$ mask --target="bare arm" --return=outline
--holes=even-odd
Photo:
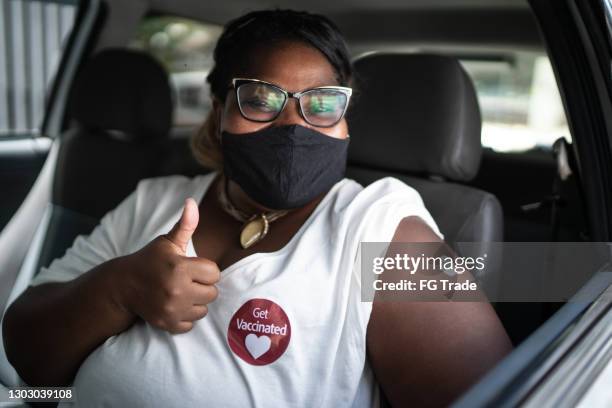
[[[447,302],[379,301],[375,300],[367,331],[368,356],[376,376],[385,394],[393,406],[447,406],[492,367],[511,350],[511,344],[493,308],[486,302]],[[392,242],[440,242],[438,237],[419,217],[407,217],[399,224]]]
[[[51,283],[28,288],[8,309],[4,319],[3,328],[5,348],[9,360],[26,383],[39,386],[66,385],[71,382],[79,366],[89,353],[110,337],[127,329],[135,321],[135,316],[118,306],[116,288],[117,274],[122,268],[123,258],[117,258],[100,265],[76,279],[65,283]]]
[[[191,330],[195,321],[207,315],[207,305],[217,297],[218,293],[214,284],[218,281],[220,273],[217,264],[205,258],[185,257],[187,244],[198,223],[197,205],[193,199],[188,199],[182,217],[168,234],[159,236],[137,252],[105,262],[69,282],[45,284],[29,288],[8,308],[3,325],[3,336],[7,356],[24,381],[31,385],[54,386],[70,384],[84,359],[106,339],[129,328],[137,318],[141,318],[153,326],[175,334]]]

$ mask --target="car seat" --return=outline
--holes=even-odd
[[[478,171],[482,151],[481,142],[481,117],[474,85],[458,61],[448,56],[424,54],[399,54],[386,53],[367,55],[355,61],[357,97],[348,117],[351,137],[347,175],[365,185],[385,176],[394,176],[417,190],[449,244],[473,241],[482,254],[496,250],[493,242],[503,241],[503,225],[502,208],[496,197],[487,192],[461,184],[472,179]],[[495,267],[491,261],[483,274]]]
[[[23,263],[16,274],[16,278],[3,310],[26,288],[29,282],[42,266],[48,266],[52,260],[62,256],[79,234],[89,234],[107,212],[114,208],[135,189],[139,180],[164,174],[205,172],[188,153],[187,139],[170,140],[169,136],[172,123],[172,107],[171,90],[167,73],[153,57],[141,52],[124,49],[105,49],[85,62],[77,75],[69,97],[68,107],[73,125],[55,141],[45,167],[53,166],[52,177],[47,177],[47,183],[52,179],[51,201],[47,206],[29,247]],[[17,385],[17,374],[7,360],[0,340],[0,382],[6,385]],[[178,154],[183,160],[175,160]],[[1,238],[11,240],[7,235]]]

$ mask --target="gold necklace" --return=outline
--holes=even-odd
[[[224,211],[240,222],[244,223],[240,236],[240,242],[242,247],[246,249],[261,241],[268,233],[272,222],[287,214],[289,210],[269,211],[271,212],[250,215],[236,208],[229,197],[228,188],[228,179],[222,174],[223,180],[221,181],[223,185],[219,190],[218,196],[219,202]]]

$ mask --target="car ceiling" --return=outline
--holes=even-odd
[[[429,44],[475,46],[487,48],[506,47],[513,49],[541,50],[543,46],[537,25],[526,0],[311,0],[307,2],[296,0],[235,0],[213,1],[191,0],[105,0],[110,7],[110,24],[105,28],[101,46],[118,45],[133,34],[127,27],[134,27],[138,20],[147,12],[176,15],[211,23],[222,24],[249,11],[268,8],[288,8],[322,13],[333,19],[339,26],[353,50],[382,49],[390,47]]]
[[[302,0],[240,0],[218,1],[170,0],[150,0],[151,8],[167,11],[183,11],[189,13],[196,13],[202,16],[206,15],[211,21],[223,23],[227,20],[251,10],[275,7],[297,9],[304,9],[329,15],[343,14],[347,12],[382,12],[393,13],[398,12],[431,9],[446,10],[466,9],[470,10],[481,9],[528,9],[526,0],[375,0],[339,0],[335,1],[323,0],[310,0],[306,2]]]

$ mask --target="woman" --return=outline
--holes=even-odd
[[[74,384],[78,404],[85,406],[377,406],[379,384],[393,406],[447,404],[509,351],[509,342],[491,307],[485,303],[360,302],[360,275],[355,263],[359,241],[440,242],[440,233],[415,190],[392,178],[383,179],[365,188],[343,177],[349,136],[344,115],[350,101],[352,70],[346,46],[335,25],[322,16],[292,11],[275,10],[250,13],[227,24],[215,50],[215,66],[208,77],[213,97],[213,110],[192,145],[196,158],[217,171],[191,179],[179,176],[142,180],[136,191],[105,217],[89,237],[79,237],[66,255],[41,271],[30,288],[12,305],[5,318],[6,353],[26,383],[40,385]],[[32,326],[42,335],[31,335]]]

